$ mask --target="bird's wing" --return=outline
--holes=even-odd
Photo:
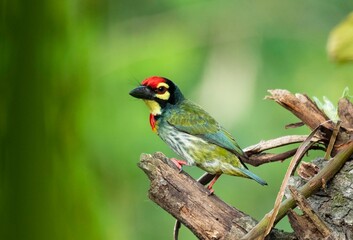
[[[195,104],[188,100],[184,100],[186,101],[178,106],[180,107],[173,109],[173,113],[168,115],[167,122],[179,130],[187,133],[193,135],[197,136],[208,142],[215,144],[228,150],[234,153],[239,157],[245,157],[245,155],[230,133],[220,126],[218,122],[199,106]]]

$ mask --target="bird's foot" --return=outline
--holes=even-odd
[[[212,188],[214,184],[218,179],[220,176],[221,175],[215,175],[215,176],[207,187],[207,188],[209,191],[208,195],[211,196],[209,195],[213,195],[214,191],[214,189]]]
[[[183,169],[182,168],[183,165],[187,165],[187,162],[183,160],[179,160],[174,158],[170,158],[171,162],[172,160],[173,162],[177,167],[179,169],[179,173],[182,172]]]
[[[214,193],[214,189],[212,188],[207,187],[207,189],[210,191],[206,194],[209,196],[213,195]]]

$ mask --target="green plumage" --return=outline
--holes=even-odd
[[[175,107],[171,107],[169,111],[170,114],[166,113],[166,119],[169,124],[173,126],[177,129],[184,132],[192,135],[197,136],[208,142],[212,143],[228,150],[239,156],[244,156],[244,153],[230,133],[220,126],[218,122],[213,118],[204,110],[199,106],[190,101],[185,99],[179,104]]]
[[[152,128],[156,130],[159,136],[180,156],[187,161],[188,165],[195,165],[208,172],[218,176],[224,173],[230,175],[239,176],[252,179],[263,185],[267,184],[266,182],[248,170],[242,160],[247,158],[244,153],[230,133],[220,126],[220,124],[203,109],[189,100],[185,99],[178,87],[171,81],[165,78],[157,77],[152,77],[143,81],[141,86],[133,90],[130,94],[135,97],[151,101],[155,101],[155,104],[150,104]],[[158,107],[153,109],[154,105]]]
[[[230,133],[220,126],[220,124],[199,106],[186,99],[184,99],[177,104],[168,106],[163,111],[161,117],[157,119],[158,133],[160,136],[171,148],[188,161],[190,165],[194,164],[206,171],[213,174],[225,174],[244,177],[253,179],[264,186],[267,183],[249,171],[241,159],[246,157],[242,150]]]

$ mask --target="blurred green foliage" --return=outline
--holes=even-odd
[[[160,75],[174,80],[188,97],[199,103],[235,135],[240,145],[245,147],[262,140],[289,134],[304,134],[309,132],[306,128],[286,130],[282,126],[298,120],[273,102],[263,100],[267,89],[280,88],[338,100],[344,88],[352,85],[353,65],[337,66],[328,60],[325,49],[329,32],[352,11],[353,3],[346,1],[228,1],[131,1],[93,0],[33,1],[2,0],[0,24],[0,210],[1,221],[0,239],[170,239],[174,219],[147,198],[149,181],[136,165],[142,152],[162,151],[170,156],[175,156],[161,140],[151,132],[148,122],[148,111],[142,102],[129,96],[128,92],[147,76]],[[271,209],[288,162],[268,164],[251,170],[269,183],[269,187],[262,187],[252,181],[228,176],[222,177],[215,187],[216,194],[232,205],[258,219]],[[189,231],[182,228],[181,239],[195,239]],[[203,173],[200,169],[186,168],[195,178]],[[290,230],[288,223],[282,221],[277,227]]]

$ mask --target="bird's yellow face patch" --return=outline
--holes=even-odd
[[[163,99],[161,100],[166,100],[166,101],[170,98],[170,94],[168,90],[169,89],[169,85],[166,83],[162,82],[158,84],[156,90],[155,89],[156,95],[154,95],[158,98]]]
[[[153,100],[144,100],[144,101],[150,110],[150,113],[155,116],[156,115],[162,114],[161,113],[161,109],[160,104]]]

